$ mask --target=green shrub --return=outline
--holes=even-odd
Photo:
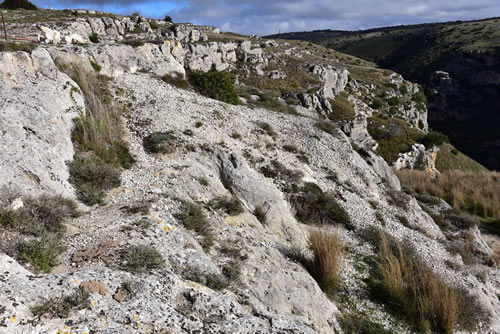
[[[408,93],[408,89],[407,85],[404,84],[400,87],[399,92],[403,95],[409,94]]]
[[[137,246],[130,246],[123,251],[121,257],[123,262],[122,269],[130,272],[137,273],[149,271],[163,267],[165,262],[163,258],[159,252],[155,249],[151,247],[143,245]]]
[[[30,53],[31,51],[37,47],[37,44],[33,43],[17,42],[0,42],[0,52],[13,52],[22,51]]]
[[[173,130],[168,132],[155,132],[149,135],[143,139],[143,145],[147,153],[156,153],[171,154],[176,151],[177,137],[173,134]]]
[[[159,29],[159,25],[158,24],[154,22],[150,22],[150,26],[152,30],[157,30]]]
[[[134,47],[139,47],[144,45],[145,44],[144,41],[136,39],[126,39],[119,42],[122,44],[128,45]]]
[[[81,310],[90,307],[89,299],[91,295],[80,286],[70,295],[65,297],[54,297],[45,299],[40,303],[30,308],[33,315],[38,318],[45,317],[49,319],[54,317],[61,318],[68,318],[73,310]]]
[[[283,164],[276,160],[272,160],[270,166],[263,166],[259,171],[266,177],[285,181],[288,183],[293,183],[298,182],[302,179],[303,175],[302,171],[298,170],[293,170],[286,168]]]
[[[213,209],[221,209],[226,213],[231,216],[238,215],[244,212],[244,209],[241,203],[236,197],[233,196],[229,198],[227,197],[218,197],[214,199],[213,199],[207,204]]]
[[[403,120],[391,117],[386,119],[379,117],[373,117],[368,119],[368,131],[372,137],[376,140],[379,145],[377,149],[378,154],[391,165],[399,156],[399,154],[410,151],[413,144],[414,144],[423,137],[423,134],[417,130],[409,127],[407,123]]]
[[[389,106],[392,106],[396,107],[400,105],[400,102],[399,98],[395,97],[391,97],[386,100]]]
[[[235,105],[239,105],[239,99],[236,91],[234,88],[230,74],[227,72],[217,71],[213,65],[212,68],[207,74],[201,71],[193,71],[188,74],[188,79],[191,84],[197,91],[206,96],[211,98]]]
[[[176,76],[174,77],[168,74],[167,74],[162,77],[162,79],[163,81],[169,84],[178,88],[184,89],[188,89],[190,87],[189,82],[180,76]]]
[[[340,320],[340,324],[345,334],[395,334],[393,331],[385,329],[383,325],[376,323],[369,319],[369,317],[365,315],[357,314],[352,315],[348,314],[344,314]]]
[[[182,209],[175,217],[182,222],[185,227],[196,232],[200,234],[204,237],[204,242],[203,246],[205,249],[209,249],[213,246],[214,238],[213,233],[209,225],[208,220],[205,215],[202,208],[198,205],[193,203],[188,202],[184,202]]]
[[[89,40],[93,43],[99,43],[100,41],[99,35],[95,32],[94,32],[90,35],[89,36]]]
[[[0,8],[8,9],[13,10],[19,9],[30,10],[37,10],[38,8],[28,0],[4,0],[4,2],[0,4]]]
[[[306,183],[298,192],[290,196],[290,200],[291,204],[296,211],[296,216],[299,221],[306,224],[342,224],[348,227],[352,227],[352,223],[349,215],[345,209],[338,203],[333,194],[323,192],[316,184],[310,183]]]
[[[107,164],[99,158],[92,154],[88,154],[86,155],[75,155],[73,161],[68,163],[70,176],[69,181],[76,189],[77,198],[87,205],[102,204],[105,196],[105,191],[112,189],[110,188],[118,187],[121,183],[119,171],[113,167]]]
[[[39,240],[24,241],[18,244],[18,260],[22,263],[28,263],[32,265],[36,272],[42,271],[49,274],[53,267],[58,264],[57,260],[58,256],[65,250],[60,244],[59,238],[50,234],[46,234]]]
[[[419,139],[419,142],[423,144],[426,148],[430,148],[434,146],[438,147],[445,143],[449,143],[449,139],[447,135],[444,134],[434,130],[430,129],[429,131],[423,138]]]
[[[384,104],[383,101],[379,98],[374,98],[371,104],[370,105],[371,108],[376,110],[381,108],[381,106],[382,108]]]
[[[173,20],[171,16],[167,15],[164,17],[164,21],[168,22],[173,23]]]
[[[90,61],[91,65],[96,72],[100,72],[102,68],[100,65],[92,61]]]

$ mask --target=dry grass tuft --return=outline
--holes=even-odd
[[[452,333],[456,327],[462,306],[459,290],[450,286],[430,269],[414,259],[410,252],[404,251],[402,247],[398,242],[389,239],[382,231],[380,237],[380,248],[378,268],[384,293],[389,302],[404,310],[408,317],[414,320],[424,332],[435,331],[441,333]]]
[[[313,254],[313,258],[306,267],[327,295],[332,296],[335,294],[339,284],[339,275],[344,247],[338,233],[331,234],[320,228],[312,228],[309,235],[310,248]]]
[[[413,170],[402,170],[396,172],[401,182],[412,187],[417,193],[425,193],[442,198],[448,202],[455,209],[467,212],[482,217],[500,218],[500,207],[498,204],[500,201],[500,173],[496,172],[479,172],[447,171],[438,175],[434,178],[425,172]]]

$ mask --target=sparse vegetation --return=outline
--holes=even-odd
[[[126,39],[119,42],[122,44],[128,45],[134,47],[140,47],[144,45],[146,43],[142,40],[136,39]]]
[[[240,201],[235,197],[234,196],[230,197],[226,197],[222,196],[211,200],[208,204],[212,209],[221,209],[226,213],[231,216],[238,215],[244,212],[244,209]]]
[[[239,103],[239,99],[236,91],[233,86],[232,79],[228,72],[217,71],[214,65],[211,70],[207,73],[200,71],[193,71],[188,74],[188,79],[192,86],[200,93],[208,97],[228,103],[238,105]]]
[[[453,333],[464,309],[463,298],[465,293],[449,285],[429,268],[417,260],[412,254],[411,250],[406,250],[396,241],[387,237],[384,233],[380,232],[378,241],[379,251],[379,258],[378,265],[370,282],[371,289],[378,299],[390,305],[398,312],[403,311],[406,317],[424,332]]]
[[[37,47],[37,45],[33,43],[19,42],[0,42],[0,52],[13,52],[22,51],[30,53],[32,51]]]
[[[500,175],[496,172],[474,172],[448,171],[438,174],[434,179],[429,174],[419,171],[401,170],[396,173],[403,184],[410,185],[417,193],[426,193],[443,199],[453,206],[454,209],[463,211],[475,215],[486,218],[488,217],[497,219],[500,218],[500,209],[498,205],[500,198]]]
[[[41,240],[36,239],[28,241],[24,241],[18,244],[18,259],[20,263],[28,263],[33,266],[36,272],[42,271],[46,273],[50,273],[53,267],[57,265],[58,261],[57,260],[58,256],[65,250],[60,244],[60,238],[52,234],[46,234],[39,239]]]
[[[84,96],[86,109],[78,118],[74,119],[75,126],[72,132],[72,138],[76,151],[73,162],[69,163],[70,175],[70,182],[75,186],[79,199],[90,205],[103,203],[104,192],[119,185],[119,168],[130,168],[135,162],[135,158],[130,152],[128,146],[123,140],[123,130],[119,113],[114,105],[112,95],[107,86],[107,79],[96,72],[88,69],[75,58],[69,61],[56,57],[55,62],[63,72],[67,73],[77,84]],[[110,177],[110,180],[96,179],[91,177],[104,177]],[[77,88],[71,87],[71,94],[78,92]]]
[[[171,154],[176,152],[177,137],[173,134],[173,130],[168,132],[156,132],[152,133],[144,138],[143,143],[144,149],[149,153],[154,153]]]
[[[331,122],[326,120],[320,120],[316,125],[316,127],[333,136],[336,136],[337,134],[337,129],[335,125]]]
[[[369,319],[367,315],[356,314],[352,315],[344,313],[341,319],[340,318],[340,323],[345,334],[396,334],[392,331],[387,329],[382,325],[377,323]]]
[[[344,120],[351,119],[356,116],[354,108],[354,104],[348,100],[348,93],[343,92],[330,101],[332,108],[332,112],[328,114],[328,118],[333,121],[339,121]]]
[[[143,245],[137,246],[130,246],[124,250],[123,250],[121,255],[122,261],[122,269],[132,272],[137,273],[145,272],[160,268],[164,266],[164,260],[160,253],[155,249],[151,247]]]
[[[184,202],[181,210],[176,216],[177,219],[182,222],[185,227],[198,233],[204,237],[203,247],[206,249],[210,249],[213,245],[214,239],[213,233],[209,225],[208,220],[205,215],[202,208],[198,205],[193,203],[188,202]]]
[[[302,171],[298,170],[293,170],[286,168],[283,164],[276,160],[272,160],[270,165],[264,166],[259,171],[266,177],[285,181],[289,183],[294,183],[298,182],[302,179],[303,175]]]
[[[107,164],[98,157],[93,154],[88,154],[84,155],[75,155],[74,160],[68,164],[70,175],[69,182],[75,186],[76,190],[77,198],[87,205],[101,204],[104,202],[105,192],[115,187],[118,187],[121,183],[119,170]]]
[[[453,146],[448,143],[444,143],[440,148],[436,158],[436,166],[439,171],[444,172],[454,170],[466,171],[475,172],[487,172],[488,170],[484,167],[478,163],[467,156],[456,150]]]
[[[38,318],[45,317],[50,319],[55,317],[60,318],[68,318],[72,311],[83,310],[81,309],[90,308],[90,301],[89,303],[90,294],[81,287],[75,289],[71,295],[64,297],[54,297],[46,299],[30,308],[33,315]]]
[[[189,83],[187,80],[180,76],[172,76],[168,74],[167,74],[162,77],[162,79],[163,81],[171,85],[181,89],[189,89],[190,87]]]
[[[328,296],[333,297],[339,286],[339,274],[344,248],[342,241],[337,233],[332,234],[320,228],[311,228],[309,232],[309,247],[312,252],[312,258],[305,255],[302,251],[296,250],[292,250],[291,257],[305,267],[311,275],[318,283],[321,288]]]
[[[274,138],[278,135],[277,134],[273,128],[269,123],[263,122],[258,122],[257,124],[259,128],[263,130],[266,134]]]
[[[90,35],[89,36],[89,40],[93,43],[99,43],[100,41],[99,35],[95,32],[94,32]]]
[[[291,195],[290,200],[291,204],[296,211],[296,216],[299,221],[306,224],[342,224],[350,228],[353,226],[349,215],[345,209],[339,204],[332,193],[324,193],[316,184],[310,183],[306,183],[299,191]]]

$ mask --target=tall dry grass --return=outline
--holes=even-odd
[[[331,296],[335,294],[339,284],[339,275],[344,247],[338,233],[330,233],[320,228],[311,228],[309,235],[310,248],[313,253],[313,258],[308,266],[308,270],[315,279],[326,294]]]
[[[72,138],[78,149],[82,151],[91,151],[102,160],[116,167],[120,166],[128,169],[134,161],[133,157],[129,153],[127,145],[123,141],[123,128],[118,109],[114,104],[112,95],[108,88],[108,83],[109,79],[99,74],[90,67],[84,65],[81,60],[76,57],[72,58],[66,58],[60,57],[55,59],[56,63],[61,70],[66,73],[77,83],[78,87],[73,87],[69,87],[71,97],[78,93],[79,88],[85,99],[85,112],[75,119],[75,127],[72,134]]]
[[[461,308],[461,299],[457,289],[450,286],[430,269],[413,258],[410,252],[404,251],[401,245],[393,240],[389,240],[385,234],[380,232],[380,246],[378,270],[379,270],[385,295],[391,303],[396,304],[398,308],[403,309],[406,314],[417,323],[424,332],[435,331],[441,333],[452,333],[456,327]]]
[[[442,198],[448,202],[453,208],[483,217],[500,218],[500,173],[496,172],[466,172],[457,170],[444,172],[438,175],[434,178],[429,174],[422,171],[410,170],[401,170],[395,172],[402,183],[411,186],[417,193],[425,193]]]

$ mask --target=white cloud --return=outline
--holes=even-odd
[[[102,8],[122,8],[123,13],[138,9],[147,14],[160,17],[167,12],[178,22],[192,22],[216,25],[227,31],[262,35],[288,31],[299,31],[321,29],[356,29],[399,24],[408,24],[449,20],[464,20],[500,16],[500,0],[419,0],[351,0],[216,0],[212,1],[202,0],[165,0],[161,1],[141,0],[71,0],[58,2],[63,6],[84,7],[92,6]],[[51,2],[55,5],[59,0],[35,0],[34,3],[47,5]]]

